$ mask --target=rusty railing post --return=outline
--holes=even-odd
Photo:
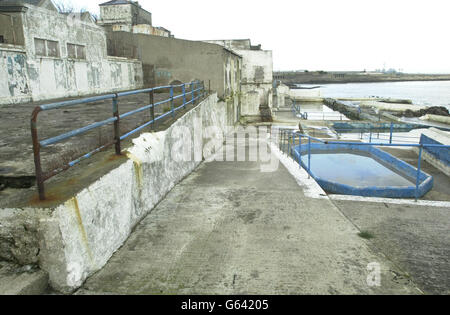
[[[116,155],[121,155],[121,149],[120,130],[120,118],[119,111],[118,96],[116,93],[113,99],[113,116],[117,118],[115,122],[114,123],[114,131],[115,151]]]
[[[45,196],[45,191],[43,174],[41,165],[40,152],[40,146],[38,138],[37,125],[37,117],[42,108],[36,107],[33,112],[31,120],[31,128],[33,147],[34,157],[35,169],[36,181],[39,195],[39,199],[42,201],[46,199]]]
[[[150,92],[150,103],[152,106],[150,112],[151,116],[152,126],[153,130],[155,130],[155,124],[156,124],[155,120],[154,103],[154,92],[153,88]]]

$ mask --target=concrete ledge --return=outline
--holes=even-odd
[[[450,149],[429,148],[425,148],[423,153],[424,159],[434,166],[439,169],[448,176],[450,176]],[[421,136],[420,144],[433,144],[450,145],[450,132],[443,131],[433,128],[428,129],[430,130],[424,130]],[[415,151],[418,153],[419,149],[415,147]]]

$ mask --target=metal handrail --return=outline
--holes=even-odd
[[[36,178],[39,195],[40,200],[45,200],[45,189],[44,182],[51,178],[110,146],[115,145],[115,151],[116,155],[121,155],[121,141],[164,118],[170,115],[174,118],[177,111],[191,104],[195,105],[197,101],[205,95],[204,81],[193,81],[193,82],[176,85],[163,86],[152,88],[129,91],[92,97],[37,106],[32,113],[31,124],[31,129]],[[87,104],[105,100],[112,100],[112,117],[102,121],[47,139],[39,141],[37,125],[37,120],[39,113],[83,104]],[[63,141],[109,124],[114,124],[114,141],[105,144],[69,163],[56,170],[52,170],[46,174],[43,173],[40,154],[41,149]],[[141,107],[135,110],[119,115],[119,98],[143,93],[148,93],[150,97],[150,104]],[[124,135],[120,135],[120,120],[127,117],[146,111],[150,109],[151,120]],[[170,96],[168,99],[154,103],[154,92],[162,89],[170,89]],[[158,106],[167,103],[171,103],[171,110],[165,114],[155,117],[155,113],[154,109]],[[183,98],[182,106],[175,107],[174,101]],[[174,91],[177,87],[182,89],[181,94],[175,95]],[[186,87],[190,87],[188,92]]]
[[[349,145],[366,146],[389,147],[412,147],[419,148],[418,166],[417,171],[415,200],[418,201],[419,197],[420,176],[421,172],[422,156],[424,148],[429,148],[450,149],[450,145],[430,144],[403,144],[383,143],[372,143],[350,142],[346,142],[320,139],[303,134],[299,132],[288,129],[281,129],[279,146],[280,150],[292,156],[292,147],[294,147],[296,143],[296,138],[298,135],[300,145],[301,147],[303,138],[308,138],[308,165],[307,172],[310,179],[311,173],[311,141],[315,141],[327,145]],[[300,167],[302,167],[301,160],[301,151],[299,154],[299,161]],[[288,142],[286,145],[286,139]]]

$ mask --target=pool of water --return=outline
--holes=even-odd
[[[409,179],[371,157],[360,154],[356,154],[347,152],[320,153],[314,152],[311,155],[311,171],[317,176],[328,181],[357,187],[366,186],[372,186],[383,187],[387,186],[394,187],[407,187],[415,186],[414,181]],[[302,158],[304,165],[308,165],[308,155],[303,155]]]

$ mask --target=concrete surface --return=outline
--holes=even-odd
[[[356,201],[332,201],[359,229],[372,233],[374,237],[370,242],[375,250],[381,251],[409,274],[414,282],[427,294],[433,294],[450,295],[450,237],[448,230],[450,223],[450,207],[432,207],[412,205],[397,205],[389,203],[371,203]]]
[[[0,261],[0,295],[37,295],[44,294],[48,288],[48,275],[44,272],[38,269],[34,269],[30,266],[21,267],[13,264]]]
[[[370,250],[367,242],[358,236],[359,232],[327,198],[319,200],[306,197],[302,189],[282,164],[275,172],[265,173],[260,172],[262,162],[215,162],[203,164],[170,192],[164,200],[144,219],[121,249],[116,252],[106,266],[87,281],[79,293],[84,294],[324,294],[414,294],[420,292],[404,274],[382,255],[376,254]],[[377,261],[381,266],[381,287],[369,287],[366,282],[368,275],[367,265]]]

